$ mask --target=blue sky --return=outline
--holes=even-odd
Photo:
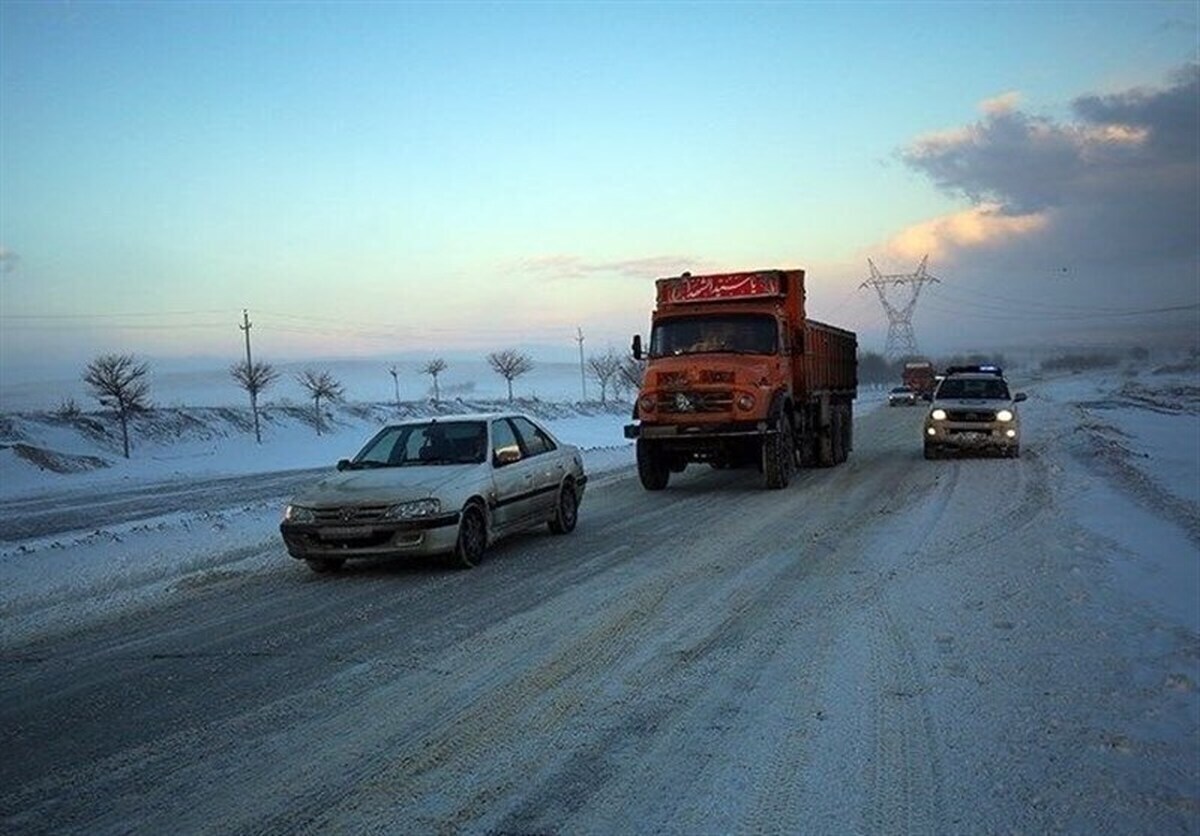
[[[918,307],[917,336],[934,351],[964,350],[1034,339],[1091,340],[1133,321],[1148,329],[1191,329],[1196,314],[1141,319],[1139,311],[1197,302],[1196,157],[1196,2],[1080,3],[4,3],[0,12],[0,381],[114,350],[162,358],[196,355],[235,360],[241,347],[240,311],[249,308],[261,354],[267,359],[492,350],[519,344],[570,357],[578,325],[596,350],[646,328],[656,275],[797,265],[809,269],[810,315],[858,330],[863,348],[881,350],[886,324],[879,301],[860,288],[870,256],[886,271],[907,272],[929,250],[931,272],[943,279]],[[1120,266],[1103,248],[1121,230]]]

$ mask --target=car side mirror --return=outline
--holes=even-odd
[[[336,465],[336,469],[339,471],[343,471],[349,469],[351,465],[351,460],[344,458],[339,460]]]
[[[642,360],[642,342],[640,334],[633,336],[631,349],[634,359],[638,360]]]
[[[1014,402],[1019,402],[1026,401],[1027,397],[1026,393],[1020,392],[1016,393],[1013,399]]]
[[[496,452],[492,458],[496,467],[501,467],[515,463],[521,459],[521,454],[519,449],[512,447],[506,447]]]

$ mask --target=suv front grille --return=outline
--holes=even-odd
[[[949,421],[964,423],[993,423],[996,419],[996,415],[995,411],[989,410],[947,410],[947,417]]]

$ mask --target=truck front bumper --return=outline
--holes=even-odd
[[[761,436],[774,434],[777,430],[773,425],[766,421],[745,421],[699,424],[686,423],[674,424],[650,424],[643,422],[639,424],[629,424],[624,426],[624,437],[632,439],[693,439]]]

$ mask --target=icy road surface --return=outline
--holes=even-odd
[[[919,446],[921,410],[880,409],[856,421],[856,449],[845,467],[803,471],[787,491],[761,491],[756,473],[691,468],[662,493],[645,493],[629,468],[600,477],[588,489],[577,531],[565,539],[540,532],[505,541],[475,571],[448,572],[432,564],[349,567],[337,576],[316,576],[288,558],[270,530],[231,545],[215,542],[204,569],[179,577],[162,596],[109,617],[4,643],[0,705],[0,828],[7,833],[762,833],[1196,832],[1198,823],[1196,627],[1127,593],[1110,568],[1129,555],[1085,523],[1079,492],[1106,475],[1086,470],[1073,408],[1034,395],[1027,407],[1023,458],[924,462]],[[1113,482],[1114,505],[1151,519],[1160,551],[1196,556],[1196,536]]]

